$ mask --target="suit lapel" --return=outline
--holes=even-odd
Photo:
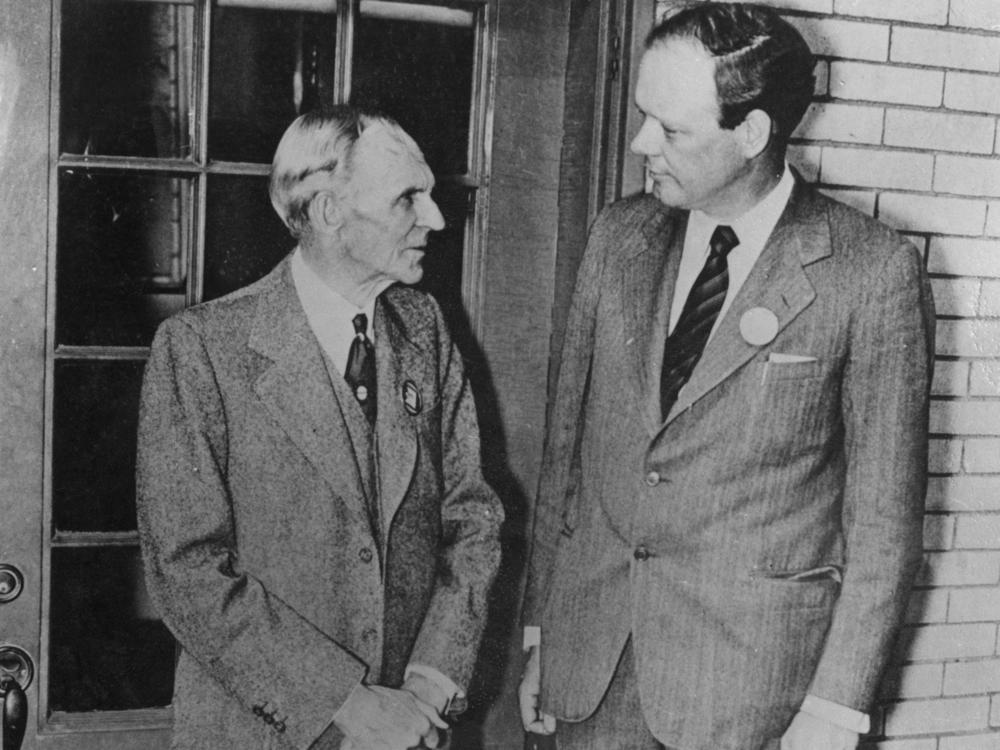
[[[435,395],[426,386],[435,382],[425,377],[426,355],[411,339],[407,331],[405,310],[397,308],[393,301],[400,299],[391,289],[379,297],[375,313],[375,338],[378,385],[378,412],[376,428],[379,494],[384,521],[383,528],[387,539],[394,514],[402,502],[413,478],[417,455],[416,416],[425,409],[432,408]],[[409,400],[409,411],[403,400]]]
[[[636,247],[623,263],[621,292],[625,325],[625,344],[643,417],[650,434],[654,434],[661,427],[659,387],[663,350],[673,293],[678,272],[687,220],[687,213],[665,211],[658,205],[654,214],[646,221]]]
[[[665,424],[670,424],[676,417],[733,374],[759,351],[760,347],[747,343],[740,331],[740,322],[744,314],[752,308],[765,308],[777,316],[779,333],[815,299],[815,292],[803,267],[830,254],[830,242],[828,222],[820,204],[815,200],[809,188],[797,180],[788,204],[756,263],[720,323],[668,417]]]
[[[311,330],[294,288],[287,259],[271,273],[271,286],[262,294],[248,345],[270,360],[255,382],[255,391],[270,414],[329,484],[338,497],[357,511],[359,518],[368,519],[361,502],[363,482],[354,455],[350,438],[319,344]]]

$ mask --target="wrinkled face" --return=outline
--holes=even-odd
[[[402,131],[395,132],[382,125],[373,125],[363,132],[355,145],[352,174],[344,189],[341,239],[360,282],[389,281],[416,284],[423,276],[422,262],[429,232],[442,229],[445,221],[430,194],[435,180],[416,144]]]
[[[653,183],[653,194],[668,206],[686,209],[698,209],[720,217],[731,203],[737,180],[749,170],[749,163],[740,145],[739,130],[726,130],[719,126],[719,110],[712,58],[697,40],[671,39],[648,50],[641,60],[635,96],[636,105],[645,119],[631,145],[631,151],[645,158],[645,164]]]

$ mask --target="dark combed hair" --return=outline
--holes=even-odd
[[[813,54],[799,32],[773,9],[759,5],[738,3],[705,2],[686,6],[663,20],[651,30],[646,40],[646,48],[651,49],[671,39],[693,39],[701,43],[715,59],[715,77],[720,109],[719,126],[729,129],[737,127],[753,109],[760,109],[771,117],[774,130],[782,141],[787,141],[804,114],[812,97],[815,84]]]

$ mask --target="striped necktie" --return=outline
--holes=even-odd
[[[688,380],[704,349],[725,299],[728,288],[728,271],[727,254],[740,243],[731,226],[718,225],[710,238],[710,252],[703,268],[693,285],[674,330],[667,338],[665,345],[660,387],[661,414],[665,421],[676,400],[680,390]]]

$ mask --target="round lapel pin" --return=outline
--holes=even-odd
[[[771,342],[777,335],[779,328],[779,322],[775,313],[765,307],[755,307],[748,310],[741,316],[739,326],[740,332],[745,341],[754,346],[762,346]]]
[[[420,413],[422,406],[422,400],[418,389],[415,383],[410,380],[406,380],[402,387],[402,399],[405,409],[410,415],[415,416]]]

